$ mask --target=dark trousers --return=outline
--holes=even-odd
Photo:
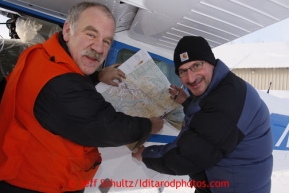
[[[0,181],[0,193],[40,193],[40,192],[35,191],[22,188],[14,186],[4,181]],[[84,189],[82,190],[70,192],[65,192],[68,193],[83,193],[84,191]]]

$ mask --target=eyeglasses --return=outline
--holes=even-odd
[[[178,74],[179,72],[179,77],[187,77],[188,75],[188,69],[189,69],[193,72],[197,72],[201,70],[203,68],[203,64],[206,62],[204,61],[200,62],[198,62],[193,64],[193,65],[186,69],[179,69]]]

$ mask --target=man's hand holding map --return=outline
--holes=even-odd
[[[163,117],[166,121],[170,122],[172,121],[166,118],[173,118],[171,112],[176,109],[182,109],[180,105],[173,101],[170,97],[168,90],[170,83],[166,77],[152,59],[147,52],[140,50],[120,66],[119,67],[126,75],[126,79],[124,79],[120,82],[118,87],[107,85],[103,83],[99,83],[96,87],[97,91],[102,94],[106,101],[110,102],[118,112],[122,112],[129,115],[149,118],[152,117]],[[142,145],[145,141],[138,143],[129,144],[128,148],[132,150],[136,145]]]

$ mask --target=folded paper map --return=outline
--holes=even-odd
[[[179,127],[180,123],[183,118],[182,110],[181,106],[172,100],[168,91],[170,83],[166,77],[146,51],[140,50],[119,67],[126,75],[126,79],[122,80],[118,87],[108,85],[104,83],[99,83],[96,87],[97,91],[102,94],[106,101],[110,102],[117,111],[133,116],[146,117],[146,118],[155,117],[160,117],[165,114],[164,119],[168,121],[173,126]],[[136,142],[135,143],[127,145],[129,149],[133,150],[136,144],[143,145]]]

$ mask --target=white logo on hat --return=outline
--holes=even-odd
[[[185,61],[189,59],[188,54],[189,53],[185,52],[181,54],[180,55],[181,62]]]

